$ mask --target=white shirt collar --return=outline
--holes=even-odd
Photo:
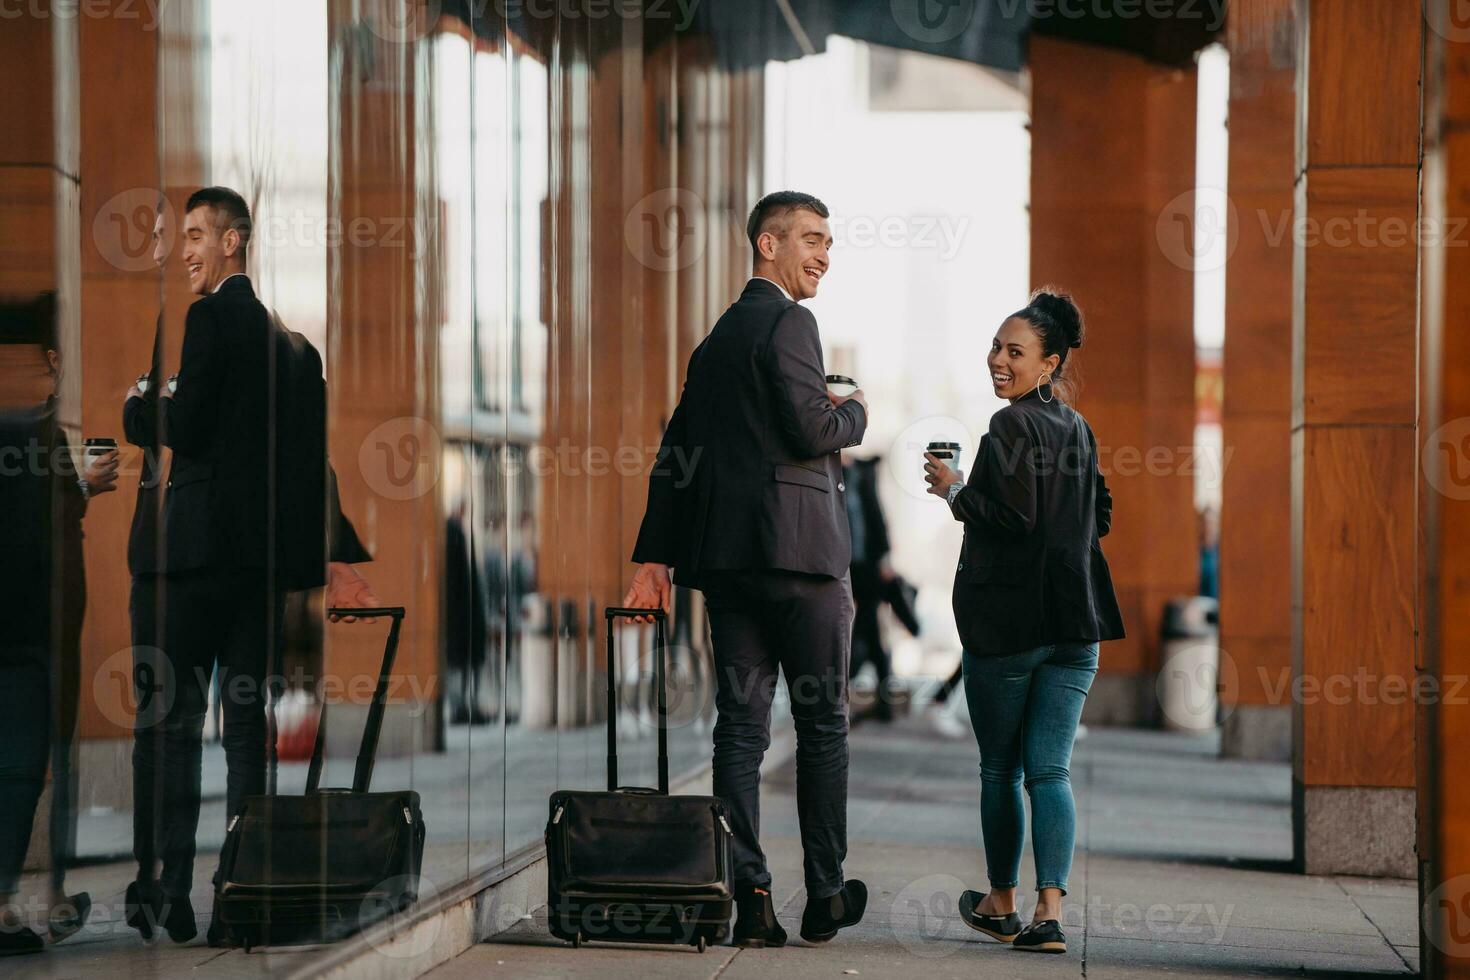
[[[227,282],[231,279],[238,276],[244,276],[248,278],[247,273],[234,273],[224,278],[215,288],[213,292],[217,293],[223,286]]]
[[[751,281],[760,280],[768,282],[774,285],[780,290],[782,294],[788,301],[795,302],[795,301],[783,286],[775,281],[763,276],[753,276]]]

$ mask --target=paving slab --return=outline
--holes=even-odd
[[[722,980],[780,977],[1108,977],[1403,977],[1418,969],[1415,883],[1291,874],[1290,775],[1288,765],[1218,760],[1218,738],[1095,728],[1075,749],[1073,768],[1080,828],[1065,922],[1070,949],[1066,956],[1041,956],[1010,949],[966,928],[954,912],[960,890],[986,887],[978,814],[978,759],[972,742],[940,739],[916,721],[856,727],[852,738],[847,873],[868,882],[871,902],[864,922],[819,948],[795,938],[803,905],[793,766],[787,766],[764,780],[761,818],[779,918],[794,938],[786,949],[689,951],[663,948],[588,945],[575,950],[548,937],[543,919],[531,918],[432,972],[434,980],[467,980],[502,971],[517,977],[718,977]],[[1022,868],[1023,901],[1029,904],[1034,871],[1028,849]]]

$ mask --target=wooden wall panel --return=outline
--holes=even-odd
[[[1303,565],[1301,624],[1304,671],[1301,781],[1307,785],[1336,786],[1413,787],[1414,703],[1407,690],[1413,679],[1417,449],[1412,428],[1311,426],[1299,430],[1303,460],[1302,534],[1311,556]]]
[[[1418,216],[1418,169],[1414,166],[1385,168],[1312,168],[1305,185],[1305,234],[1312,237],[1320,227],[1321,239],[1309,238],[1305,285],[1305,312],[1300,337],[1305,360],[1300,422],[1308,424],[1413,424],[1416,414],[1416,390],[1400,370],[1384,370],[1388,364],[1412,368],[1417,297],[1418,249],[1416,223]],[[1344,328],[1344,317],[1350,318],[1351,329]]]
[[[1306,91],[1305,157],[1312,168],[1370,166],[1418,166],[1420,125],[1421,4],[1399,0],[1313,0],[1309,3],[1311,32],[1306,69],[1319,83]]]

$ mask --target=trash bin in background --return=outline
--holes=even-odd
[[[1216,727],[1218,710],[1219,651],[1218,638],[1218,601],[1208,596],[1174,598],[1166,605],[1162,623],[1161,649],[1162,665],[1157,681],[1157,690],[1164,727],[1170,730],[1190,732],[1207,731]]]

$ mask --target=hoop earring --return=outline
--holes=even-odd
[[[1039,397],[1043,402],[1049,404],[1055,400],[1055,395],[1049,398],[1041,394],[1041,389],[1044,384],[1048,389],[1052,388],[1051,376],[1049,372],[1042,376],[1046,381],[1038,380],[1037,389]]]

